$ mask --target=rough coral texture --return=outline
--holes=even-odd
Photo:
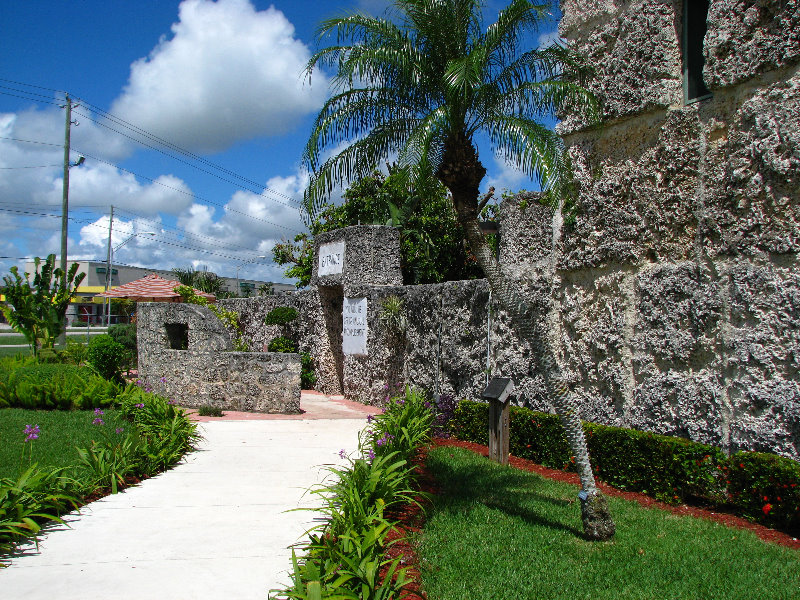
[[[704,79],[711,90],[744,82],[761,73],[796,63],[800,58],[800,3],[796,0],[715,0],[710,3],[707,25],[708,29],[704,44],[705,61]]]
[[[169,303],[140,303],[137,311],[138,321],[139,376],[144,385],[184,406],[195,407],[209,405],[229,410],[277,413],[296,413],[300,411],[300,360],[297,354],[233,352],[230,334],[211,311],[204,307],[193,305]],[[167,324],[184,326],[188,334],[185,349],[174,348],[169,339]]]

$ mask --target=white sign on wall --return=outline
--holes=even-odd
[[[344,298],[343,303],[343,321],[342,344],[343,354],[350,355],[358,354],[367,355],[367,298]]]
[[[337,274],[342,273],[344,259],[345,245],[345,241],[340,241],[321,245],[319,249],[319,253],[318,276]]]

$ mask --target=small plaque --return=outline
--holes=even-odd
[[[363,297],[361,298],[344,298],[343,303],[342,324],[343,322],[342,341],[342,345],[343,353],[347,355],[367,355],[367,298]]]
[[[345,249],[345,241],[341,241],[320,245],[319,248],[318,276],[341,274],[343,270],[343,266]]]
[[[515,388],[512,378],[492,378],[482,394],[482,398],[488,400],[496,400],[500,402],[506,402]]]

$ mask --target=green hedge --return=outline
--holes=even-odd
[[[112,405],[119,390],[118,386],[95,374],[90,368],[67,364],[35,363],[4,361],[0,366],[0,408],[9,407],[44,410],[58,409],[63,410],[101,408]]]
[[[744,516],[790,531],[800,531],[800,463],[775,455],[752,452],[740,452],[728,458],[719,448],[679,438],[585,422],[584,429],[593,467],[598,478],[620,489],[645,493],[664,501],[674,503],[698,498],[714,505],[731,507]],[[575,465],[559,419],[556,415],[538,412],[519,407],[510,407],[510,453],[549,467],[575,471]],[[488,445],[488,404],[463,400],[454,413],[453,430],[457,438]]]

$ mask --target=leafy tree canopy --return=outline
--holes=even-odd
[[[395,166],[390,166],[388,176],[378,171],[353,183],[344,193],[344,202],[340,205],[326,204],[312,220],[309,227],[312,235],[358,224],[378,224],[399,227],[401,235],[401,268],[405,284],[421,284],[483,277],[482,271],[464,243],[464,236],[446,189],[437,182],[424,193],[415,193],[408,184],[404,173]],[[273,258],[278,264],[289,265],[285,271],[286,277],[297,278],[299,288],[309,284],[312,272],[313,244],[306,233],[295,237],[294,242],[283,242],[273,247]]]
[[[56,255],[50,254],[43,263],[38,256],[34,261],[36,271],[31,282],[30,274],[24,272],[24,277],[20,275],[16,266],[10,268],[11,275],[4,276],[3,292],[5,296],[5,304],[0,304],[0,308],[10,325],[25,337],[35,353],[42,348],[52,348],[57,337],[63,332],[66,310],[78,287],[85,277],[86,273],[77,273],[79,267],[78,263],[73,263],[66,274],[59,268],[55,267]]]

